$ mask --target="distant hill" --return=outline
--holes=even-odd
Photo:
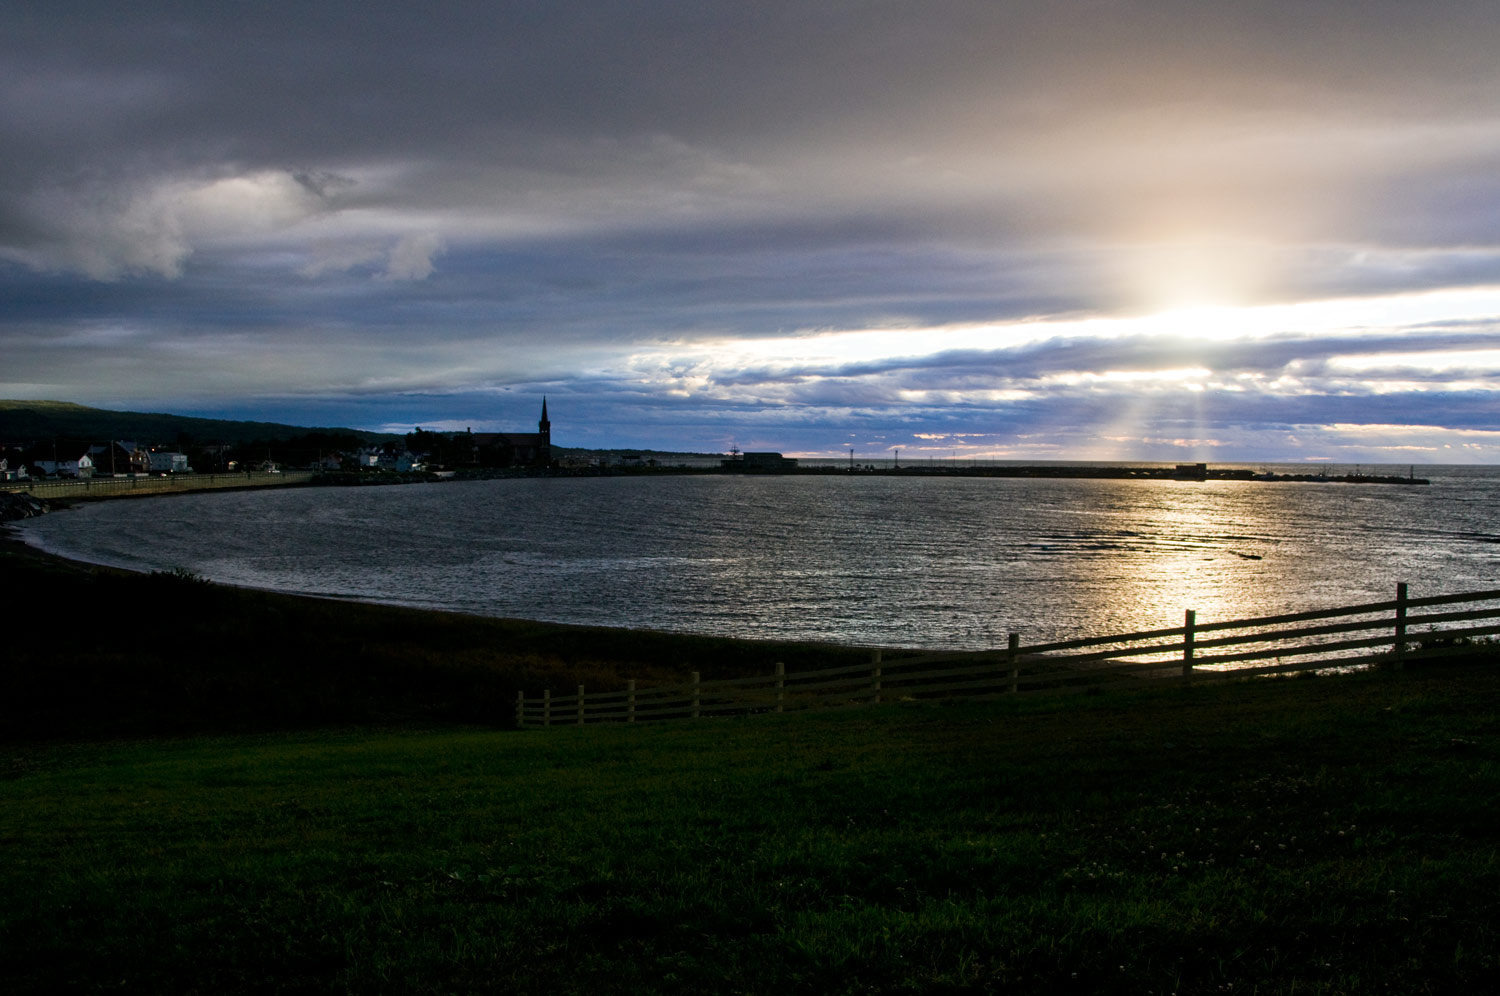
[[[129,440],[149,444],[171,444],[183,433],[201,443],[241,443],[254,440],[272,440],[296,437],[312,432],[351,435],[373,442],[396,438],[390,435],[344,428],[305,427],[269,422],[209,419],[163,413],[147,413],[105,410],[67,402],[0,400],[0,443],[23,445],[52,438],[108,440],[113,439]]]
[[[669,451],[635,448],[611,448],[565,447],[554,444],[551,448],[554,456],[591,457],[607,457],[617,459],[627,456],[635,457],[644,460],[652,459],[660,463],[667,463],[683,460],[722,460],[726,454],[691,451]]]

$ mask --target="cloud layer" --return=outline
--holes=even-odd
[[[61,3],[0,10],[0,395],[361,424],[523,424],[545,391],[563,443],[724,449],[732,442],[810,453],[899,446],[1020,457],[1500,460],[1493,286],[1500,285],[1499,9],[1486,3],[1297,3],[957,2],[450,4],[420,10],[388,5],[262,3],[226,11],[200,5]]]

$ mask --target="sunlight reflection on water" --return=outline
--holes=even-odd
[[[1196,609],[1200,622],[1391,598],[1397,581],[1411,581],[1414,595],[1494,586],[1500,575],[1500,538],[1491,533],[1500,501],[1500,477],[1488,469],[1450,472],[1426,488],[1368,485],[849,476],[529,479],[399,487],[198,494],[158,500],[99,503],[30,522],[23,530],[33,542],[69,555],[140,569],[180,567],[235,584],[554,621],[866,644],[967,648],[1002,646],[1012,630],[1030,642],[1182,625],[1183,609]]]

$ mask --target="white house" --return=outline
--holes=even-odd
[[[148,453],[149,468],[152,473],[181,473],[189,471],[187,456],[179,452],[153,450]]]
[[[401,472],[421,471],[425,469],[425,464],[415,455],[408,451],[395,452],[377,448],[362,448],[356,455],[357,467],[368,469],[376,468]]]
[[[38,460],[34,462],[33,466],[40,470],[44,476],[68,478],[90,478],[93,473],[93,461],[87,452],[75,458],[58,460]]]

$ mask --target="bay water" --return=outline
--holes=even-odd
[[[23,523],[26,541],[69,557],[138,570],[184,569],[229,584],[507,617],[748,637],[947,649],[1002,647],[1011,631],[1030,643],[1181,625],[1185,608],[1204,622],[1388,599],[1403,580],[1416,596],[1500,587],[1500,467],[1418,467],[1431,485],[877,476],[647,476],[530,478],[382,487],[263,490],[96,502]]]

